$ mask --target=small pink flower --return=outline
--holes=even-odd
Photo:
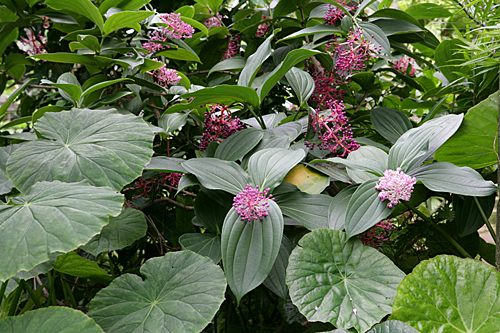
[[[270,25],[270,24],[266,22],[261,24],[260,24],[257,29],[256,36],[259,37],[264,37],[266,34]],[[263,15],[262,15],[262,20],[270,19],[268,18],[270,17]]]
[[[395,230],[393,226],[390,222],[392,220],[380,220],[376,225],[369,229],[359,235],[360,239],[364,245],[368,245],[377,248],[382,247],[383,243],[389,241],[388,232]]]
[[[161,86],[167,87],[175,85],[179,83],[182,78],[177,72],[176,70],[172,69],[167,69],[165,66],[161,67],[161,68],[148,73],[155,77],[158,82]],[[159,60],[157,59],[153,59],[157,61]]]
[[[410,176],[401,171],[401,168],[397,168],[396,172],[395,170],[386,170],[383,177],[380,177],[378,183],[374,188],[381,191],[378,196],[382,201],[387,199],[389,202],[387,206],[391,208],[396,205],[402,200],[409,201],[412,193],[413,192],[413,188],[417,181],[415,177]]]
[[[182,21],[179,14],[172,13],[159,16],[159,17],[164,24],[166,24],[166,27],[161,27],[157,30],[153,31],[151,35],[150,41],[143,44],[143,48],[151,52],[156,52],[165,48],[169,47],[161,44],[161,43],[165,42],[170,38],[174,39],[191,38],[194,32],[194,28],[190,25]]]
[[[27,38],[23,37],[20,37],[20,47],[24,52],[30,56],[46,53],[45,45],[47,44],[47,37],[43,36],[41,32],[38,32],[38,35],[35,35],[30,29],[26,29],[26,34]]]
[[[409,57],[405,55],[401,59],[394,61],[394,63],[392,67],[404,74],[406,74],[408,68],[410,65],[410,70],[409,74],[410,76],[414,76],[415,75],[417,71],[414,66],[415,66],[415,62],[413,58],[409,58]]]
[[[200,150],[206,150],[210,142],[220,142],[231,134],[235,133],[244,128],[243,124],[239,118],[233,117],[227,107],[216,104],[209,106],[210,110],[205,113],[204,130],[200,144]]]
[[[241,39],[242,38],[238,35],[234,35],[230,37],[230,39],[229,44],[227,49],[223,58],[223,60],[234,57],[238,55],[239,55]]]
[[[268,215],[269,207],[269,200],[274,200],[271,194],[267,196],[270,189],[268,188],[263,191],[259,191],[259,187],[257,184],[254,188],[249,184],[247,184],[244,190],[235,196],[233,200],[234,201],[233,206],[238,214],[241,216],[241,220],[245,220],[250,221],[259,219],[261,220]]]
[[[334,25],[342,20],[342,19],[345,15],[345,13],[339,8],[335,6],[330,4],[325,19],[325,24],[330,25]],[[337,0],[336,2],[341,5],[345,8],[350,12],[353,13],[357,10],[358,6],[351,6],[347,5],[347,1],[345,0]]]
[[[219,14],[216,15],[218,16],[213,16],[206,19],[203,24],[208,29],[210,29],[212,27],[220,27],[222,26],[221,19],[222,21],[222,16]]]

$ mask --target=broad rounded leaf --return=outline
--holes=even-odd
[[[51,112],[47,113],[37,121],[35,128],[43,138],[22,145],[10,156],[7,165],[7,173],[16,187],[23,192],[37,182],[57,180],[65,182],[78,182],[86,178],[92,186],[108,186],[116,190],[121,190],[124,185],[128,184],[141,175],[142,171],[151,159],[154,134],[142,119],[132,115],[122,115],[113,110],[99,111],[74,109],[55,113]]]
[[[369,331],[366,333],[420,333],[416,330],[411,326],[403,322],[395,320],[390,320],[379,324]]]
[[[497,332],[500,325],[500,275],[493,267],[476,260],[459,258],[454,256],[441,255],[429,260],[422,261],[402,282],[399,287],[394,301],[392,319],[400,320],[409,324],[421,332],[449,332],[486,333]]]
[[[209,257],[215,264],[219,263],[222,257],[221,250],[221,235],[214,235],[208,232],[204,233],[185,233],[179,238],[179,242],[183,249],[189,250],[197,253],[203,256]]]
[[[356,190],[349,201],[347,208],[345,222],[345,228],[348,238],[367,230],[383,219],[389,216],[394,209],[387,206],[388,200],[383,201],[378,197],[379,191],[375,189],[376,183],[379,179],[373,179],[361,184]]]
[[[50,252],[67,252],[87,243],[90,239],[101,231],[102,227],[108,223],[108,215],[119,215],[123,202],[123,196],[105,187],[96,188],[82,183],[64,183],[56,182],[43,182],[35,184],[26,196],[11,197],[10,204],[0,206],[0,255],[3,259],[0,263],[0,281],[12,277],[22,270],[30,270],[37,265],[50,259]]]
[[[31,332],[44,333],[104,333],[104,331],[90,318],[81,311],[65,307],[48,307],[27,312],[20,316],[8,317],[0,321],[0,332],[5,333],[18,333],[23,332],[27,333]]]
[[[291,150],[279,148],[267,148],[259,151],[251,156],[248,163],[248,170],[251,182],[263,189],[270,188],[272,190],[281,183],[288,172],[304,158],[305,153],[302,149],[296,150]]]
[[[141,237],[145,236],[147,229],[147,224],[143,212],[130,208],[126,208],[116,217],[109,217],[109,224],[103,227],[100,233],[92,238],[82,249],[96,256],[103,252],[108,252],[125,248]]]
[[[222,190],[235,195],[241,192],[245,187],[248,181],[248,176],[244,170],[237,164],[231,161],[225,161],[213,158],[198,158],[188,160],[182,163],[182,166],[189,172],[195,175],[204,187],[209,189]]]
[[[490,181],[487,181],[476,171],[468,167],[458,167],[450,163],[444,162],[436,162],[438,163],[427,164],[408,173],[411,176],[415,177],[418,181],[422,181],[425,186],[431,190],[439,192],[447,192],[469,196],[487,196],[495,193],[499,188]]]
[[[347,239],[344,233],[340,231],[325,229],[317,229],[304,236],[299,242],[299,246],[292,251],[287,270],[287,283],[289,287],[291,299],[303,315],[310,321],[330,322],[338,328],[343,328],[347,329],[353,327],[359,332],[364,332],[391,312],[391,306],[396,293],[396,288],[404,277],[404,273],[395,266],[391,260],[373,248],[363,245],[359,239]]]
[[[288,265],[289,256],[293,249],[293,245],[292,244],[285,235],[283,235],[279,253],[273,266],[268,276],[264,281],[263,284],[281,298],[286,301],[288,297],[288,287],[286,284],[286,269]]]
[[[107,333],[120,332],[162,332],[166,333],[189,332],[200,332],[211,320],[216,313],[224,298],[226,283],[222,270],[209,259],[190,251],[169,252],[163,257],[158,257],[150,259],[139,269],[145,278],[144,282],[138,275],[126,274],[118,277],[107,287],[98,292],[89,305],[90,310],[88,315],[96,321]]]
[[[241,216],[232,208],[228,213],[224,222],[221,242],[223,263],[228,283],[230,287],[237,299],[238,303],[244,295],[258,286],[265,280],[272,268],[278,254],[280,248],[284,225],[282,214],[277,204],[273,201],[269,199],[269,215],[260,220],[254,220],[250,222],[241,220]]]
[[[406,115],[402,112],[396,109],[382,107],[378,107],[371,110],[370,117],[374,127],[381,135],[391,143],[395,143],[401,135],[412,128],[412,124]]]

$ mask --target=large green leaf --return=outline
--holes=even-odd
[[[363,146],[350,153],[347,157],[347,161],[362,162],[371,161],[372,166],[374,169],[378,170],[377,174],[383,174],[387,167],[388,156],[387,153],[380,149],[372,146]],[[379,177],[371,172],[361,170],[357,170],[347,167],[347,173],[351,179],[357,183],[361,183],[368,180],[377,178],[378,180]]]
[[[271,34],[257,49],[254,53],[249,56],[247,61],[240,74],[238,81],[238,86],[244,86],[249,87],[257,74],[257,73],[264,62],[272,53],[271,45],[271,41],[274,37],[274,34]]]
[[[55,271],[77,277],[93,279],[102,283],[109,284],[113,279],[101,268],[100,268],[96,262],[82,257],[73,251],[68,253],[61,255],[57,258],[54,268]]]
[[[290,169],[291,169],[301,161],[305,157],[305,153],[302,149],[296,150],[291,150],[280,148],[268,148],[259,151],[251,156],[248,163],[248,170],[251,182],[263,190],[267,188],[273,189],[280,184]]]
[[[104,0],[99,7],[99,10],[101,14],[106,14],[108,10],[112,7],[116,7],[121,9],[123,10],[134,11],[138,10],[142,7],[149,3],[152,0]]]
[[[449,192],[462,195],[471,196],[487,196],[496,192],[499,188],[490,181],[485,181],[481,175],[476,171],[468,167],[458,167],[450,163],[444,162],[435,162],[437,163],[427,164],[408,173],[411,176],[415,177],[418,181],[422,181],[425,186],[431,190],[439,192]]]
[[[135,12],[131,11],[122,11],[114,14],[105,21],[104,28],[104,35],[107,35],[114,31],[125,28],[132,28],[140,33],[141,29],[139,22],[147,18],[153,14],[153,12],[147,11],[139,11]]]
[[[282,214],[277,204],[273,201],[269,199],[269,215],[260,220],[244,221],[234,208],[229,211],[224,222],[221,241],[223,265],[229,285],[237,299],[238,304],[244,295],[258,286],[265,280],[272,268],[279,251],[283,232],[284,224]]]
[[[22,332],[27,333],[35,332],[40,333],[104,333],[104,331],[91,319],[81,311],[65,307],[49,307],[30,311],[20,316],[8,317],[0,321],[0,331],[3,333],[18,333]]]
[[[389,108],[382,107],[378,107],[373,109],[370,113],[370,117],[374,127],[381,135],[391,143],[395,143],[399,138],[399,137],[412,128],[412,125],[407,116],[402,112],[398,110]]]
[[[58,181],[36,183],[25,196],[12,197],[8,205],[0,206],[0,254],[3,259],[0,263],[0,280],[4,280],[13,276],[22,270],[30,270],[37,265],[48,260],[52,252],[68,252],[86,243],[94,236],[99,233],[103,226],[107,224],[109,215],[119,215],[123,201],[123,196],[105,187],[94,187],[81,183],[62,183]]]
[[[14,186],[11,182],[6,173],[6,167],[7,161],[12,152],[20,146],[18,145],[10,145],[12,146],[0,147],[0,195],[2,194],[6,194],[10,192]]]
[[[435,62],[439,69],[446,78],[450,82],[457,80],[464,76],[460,75],[460,73],[469,74],[470,71],[466,66],[459,66],[467,61],[464,55],[461,51],[466,46],[463,42],[458,39],[448,39],[442,41],[435,50],[434,55]]]
[[[443,162],[449,162],[459,166],[468,166],[475,169],[486,167],[497,163],[498,131],[498,123],[499,93],[495,92],[475,106],[469,109],[465,116],[462,124],[456,133],[444,144],[438,149],[435,155],[436,160]]]
[[[332,199],[330,196],[319,194],[310,194],[299,191],[295,185],[284,182],[273,192],[277,204],[278,204],[284,215],[291,217],[297,220],[305,227],[310,230],[321,228],[328,228],[329,209]]]
[[[254,128],[250,127],[237,132],[224,139],[217,149],[214,156],[216,158],[229,161],[234,161],[238,160],[242,158],[256,146],[257,146],[262,139],[265,132],[261,130]]]
[[[128,184],[141,175],[142,171],[150,160],[152,153],[152,143],[154,135],[147,125],[142,119],[130,114],[126,115],[119,114],[114,110],[98,111],[75,109],[56,113],[51,112],[47,113],[37,121],[35,128],[42,138],[22,145],[10,156],[7,165],[7,174],[15,186],[23,192],[37,182],[47,180],[58,180],[66,182],[76,182],[86,179],[94,186],[108,186],[116,190],[121,190],[124,185]]]
[[[151,159],[149,164],[143,169],[150,170],[166,172],[180,173],[184,173],[187,171],[182,167],[181,163],[185,161],[184,159],[170,157],[162,156],[156,156]]]
[[[335,230],[345,230],[345,221],[347,208],[350,200],[352,196],[355,192],[358,186],[352,185],[354,186],[349,186],[340,191],[333,199],[331,202],[329,210],[329,221],[328,228]]]
[[[296,98],[297,97],[300,106],[305,105],[305,104],[312,94],[314,92],[315,86],[314,80],[310,74],[302,70],[295,67],[293,67],[286,73],[285,77],[295,93]]]
[[[381,220],[389,216],[394,209],[387,206],[387,200],[382,201],[378,196],[379,191],[375,189],[378,179],[372,179],[360,185],[356,190],[349,201],[347,208],[345,222],[345,228],[348,239],[369,229]]]
[[[462,237],[472,233],[476,231],[484,225],[485,223],[478,208],[474,197],[453,195],[452,197],[453,203],[453,208],[455,212],[455,220],[458,230],[459,235]],[[489,218],[493,210],[495,203],[496,193],[486,197],[480,197],[476,198],[487,218]]]
[[[98,292],[89,305],[90,310],[88,315],[96,321],[107,333],[120,332],[162,332],[166,333],[189,332],[200,332],[211,320],[216,313],[224,298],[226,283],[222,270],[209,259],[190,251],[168,252],[165,256],[150,259],[141,267],[140,272],[145,277],[144,281],[138,275],[126,274],[116,279],[107,287]]]
[[[192,251],[197,253],[203,256],[209,257],[215,264],[219,263],[222,257],[221,250],[221,236],[206,232],[204,233],[185,233],[179,238],[179,242],[183,249]]]
[[[115,63],[125,68],[131,67],[129,63],[118,59],[114,59],[103,56],[99,56],[86,54],[79,54],[59,52],[57,53],[52,53],[40,54],[32,56],[32,58],[37,59],[60,63],[67,63],[71,64],[75,63],[82,64],[86,66],[94,67],[103,70],[107,67],[114,63]]]
[[[286,301],[288,297],[288,287],[286,284],[286,269],[288,265],[289,257],[293,249],[293,246],[289,239],[284,235],[283,235],[279,252],[275,262],[266,280],[264,280],[263,284],[281,298]]]
[[[304,236],[299,242],[299,246],[294,249],[290,257],[287,272],[287,283],[289,287],[291,299],[303,315],[310,321],[330,322],[338,328],[343,328],[347,329],[353,327],[359,332],[365,332],[387,315],[391,313],[391,306],[396,293],[396,289],[405,275],[393,264],[391,260],[373,248],[363,245],[359,239],[348,239],[343,232],[329,229],[317,229]]]
[[[175,131],[181,130],[183,126],[187,123],[188,115],[189,117],[189,113],[190,112],[186,113],[178,112],[180,113],[174,113],[170,114],[166,113],[162,115],[158,121],[158,126],[164,129],[166,133],[170,134],[170,135]]]
[[[428,19],[432,20],[438,18],[444,18],[452,16],[451,12],[443,6],[433,3],[419,3],[414,5],[413,5],[406,9],[406,12],[416,19],[418,20],[423,19]]]
[[[369,331],[366,333],[418,333],[418,331],[416,330],[411,326],[403,322],[395,320],[390,320],[379,324],[374,327]]]
[[[248,182],[248,176],[244,170],[237,164],[231,161],[225,161],[213,158],[195,158],[183,162],[182,165],[187,171],[195,175],[205,188],[217,190],[223,190],[235,195],[241,192],[245,187]]]
[[[246,59],[242,57],[238,56],[234,56],[236,57],[229,58],[222,61],[213,66],[210,70],[208,74],[209,75],[215,71],[228,70],[240,69],[244,67],[246,63]]]
[[[57,10],[69,11],[77,13],[86,17],[96,24],[96,25],[102,33],[104,30],[104,22],[101,14],[99,11],[90,0],[76,0],[72,1],[62,0],[46,0],[45,4],[50,7]]]
[[[392,319],[400,320],[409,324],[421,332],[451,332],[484,333],[497,332],[500,325],[500,275],[493,267],[476,260],[459,258],[454,256],[441,255],[431,259],[423,261],[401,282],[394,301]]]
[[[147,224],[143,212],[130,208],[126,208],[116,217],[110,217],[109,222],[106,226],[104,226],[100,233],[92,238],[82,249],[96,256],[100,253],[122,249],[130,245],[135,241],[145,235],[147,231]]]
[[[201,62],[201,61],[198,55],[190,50],[185,49],[181,48],[176,48],[178,49],[170,49],[161,51],[156,54],[159,56],[163,56],[167,58],[178,60],[186,61],[190,61]]]
[[[362,29],[364,37],[372,43],[380,47],[382,52],[389,54],[391,53],[390,43],[385,34],[378,26],[372,23],[368,22],[361,22],[357,22]]]

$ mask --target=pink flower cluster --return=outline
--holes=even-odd
[[[178,84],[182,78],[177,72],[176,70],[166,68],[166,66],[163,66],[163,67],[148,73],[155,77],[158,82],[158,84],[162,86],[167,88],[167,87]],[[158,59],[154,59],[154,60],[159,61]]]
[[[235,133],[244,128],[244,126],[240,119],[236,117],[233,118],[227,107],[216,104],[209,106],[210,110],[205,113],[204,128],[200,145],[200,150],[205,150],[208,146],[210,142],[220,142],[231,134]]]
[[[382,201],[387,199],[390,202],[386,205],[390,208],[398,204],[401,200],[410,201],[411,193],[413,192],[413,188],[417,181],[415,177],[410,176],[401,171],[401,168],[397,168],[397,171],[391,170],[387,170],[384,172],[384,176],[379,178],[378,183],[374,188],[381,191],[378,196]]]
[[[268,31],[270,24],[266,22],[261,24],[260,24],[257,29],[256,36],[259,37],[264,37]],[[263,15],[262,15],[262,20],[270,19],[268,18],[270,17]]]
[[[41,32],[38,33],[38,36],[34,34],[30,29],[26,29],[26,34],[27,38],[23,37],[20,37],[20,47],[24,52],[30,56],[46,53],[45,45],[47,44],[47,37],[43,36]]]
[[[221,19],[222,21],[222,17],[221,15],[217,13],[217,16],[213,16],[206,19],[203,24],[208,29],[210,29],[212,27],[220,27],[222,26]]]
[[[390,220],[380,220],[376,225],[364,232],[359,235],[359,237],[363,244],[377,248],[382,247],[383,243],[389,241],[388,232],[395,230],[393,226],[390,222]]]
[[[238,35],[232,35],[230,38],[228,47],[223,58],[224,60],[230,58],[234,57],[239,54],[240,49],[241,37]]]
[[[335,6],[330,4],[325,19],[325,24],[330,25],[335,25],[342,20],[342,19],[345,15],[345,13],[339,8]],[[350,6],[348,5],[346,0],[336,0],[337,3],[342,6],[350,12],[355,13],[358,7],[358,6],[354,5]]]
[[[414,66],[415,66],[415,62],[413,58],[409,58],[409,57],[405,55],[399,60],[394,61],[394,63],[392,67],[404,74],[406,74],[409,66],[410,66],[410,70],[409,74],[410,76],[414,76],[415,75],[417,71]]]
[[[244,190],[236,195],[233,200],[233,206],[238,214],[241,216],[241,220],[251,221],[259,219],[261,220],[268,215],[269,207],[269,200],[274,200],[274,199],[271,193],[268,197],[269,187],[263,191],[259,191],[259,187],[257,184],[254,188],[249,184],[247,184]]]
[[[170,14],[166,14],[159,17],[166,27],[161,27],[157,30],[153,31],[151,37],[151,41],[143,44],[143,48],[151,52],[155,52],[166,48],[166,46],[160,43],[166,42],[169,38],[178,39],[187,38],[191,38],[194,32],[194,28],[190,25],[182,21],[179,14],[172,13]]]

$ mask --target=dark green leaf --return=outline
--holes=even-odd
[[[376,19],[370,22],[377,26],[384,32],[386,36],[390,36],[399,34],[403,34],[411,32],[419,32],[424,31],[417,25],[415,25],[406,21],[395,19]]]
[[[238,86],[244,86],[249,87],[257,74],[261,66],[267,58],[271,55],[272,51],[271,46],[271,41],[274,37],[274,34],[271,34],[258,48],[254,53],[249,56],[247,61],[240,74],[238,81]]]
[[[305,235],[299,242],[299,246],[294,249],[290,257],[287,272],[287,283],[289,287],[291,299],[301,312],[310,321],[330,322],[337,327],[349,328],[353,327],[359,332],[364,332],[391,312],[391,306],[396,293],[396,289],[405,275],[393,264],[391,260],[373,248],[363,245],[359,239],[348,239],[342,231],[323,229],[317,229]]]
[[[46,0],[45,4],[50,7],[57,10],[65,10],[77,13],[86,17],[96,24],[100,31],[104,33],[104,22],[101,14],[99,11],[90,0],[75,0],[71,1],[63,0]]]
[[[128,11],[134,11],[138,10],[142,7],[149,3],[152,0],[104,0],[99,7],[99,10],[101,14],[106,14],[110,8],[115,7]]]
[[[216,71],[240,69],[244,67],[246,63],[246,59],[242,57],[238,56],[234,56],[236,57],[229,58],[222,61],[218,63],[210,69],[208,75]]]
[[[9,107],[17,98],[21,93],[28,85],[31,82],[32,78],[24,83],[11,94],[7,99],[0,107],[0,117],[4,115],[7,111]]]
[[[264,131],[253,128],[247,128],[231,135],[222,141],[222,142],[217,149],[214,157],[222,160],[233,161],[238,160],[242,158],[256,146],[257,146],[264,136]]]
[[[341,191],[335,196],[331,202],[329,209],[329,221],[328,228],[331,229],[340,231],[345,229],[345,220],[347,208],[350,200],[357,188],[357,186],[348,186]]]
[[[320,33],[329,33],[333,34],[336,33],[339,35],[343,34],[342,30],[334,26],[330,25],[323,24],[319,24],[312,27],[305,28],[289,35],[279,41],[282,41],[305,36],[312,35]]]
[[[179,242],[183,249],[192,251],[199,254],[203,256],[209,257],[215,264],[219,263],[222,257],[221,250],[221,236],[208,233],[185,233],[179,238]]]
[[[374,127],[382,136],[390,142],[394,144],[399,138],[402,135],[413,127],[407,116],[402,112],[396,109],[387,108],[383,107],[378,107],[371,110],[370,117]]]
[[[199,223],[213,234],[217,235],[221,233],[224,220],[228,212],[232,205],[232,197],[227,198],[219,196],[224,199],[219,201],[213,198],[213,196],[216,191],[209,191],[205,190],[199,192],[195,201],[195,208],[194,208],[196,217]]]
[[[413,5],[406,9],[406,12],[411,15],[417,20],[424,19],[428,19],[432,20],[438,18],[444,18],[452,16],[451,12],[443,6],[437,4],[431,3],[418,3]]]
[[[190,61],[201,62],[197,54],[189,50],[179,48],[175,49],[170,49],[161,51],[156,54],[156,55],[161,56],[172,59],[186,61]]]
[[[484,221],[473,197],[467,196],[462,197],[454,194],[452,197],[455,214],[455,221],[458,228],[458,232],[460,236],[465,236],[476,231],[484,225]],[[477,199],[486,217],[489,218],[493,210],[495,202],[496,192],[495,194],[485,197],[478,197]]]
[[[55,271],[77,277],[93,279],[102,283],[109,284],[113,279],[101,268],[100,268],[96,262],[88,259],[83,258],[74,252],[70,252],[57,257],[57,259],[54,268]]]
[[[390,43],[385,34],[379,27],[372,23],[366,22],[359,22],[359,25],[362,29],[364,37],[376,45],[381,47],[381,51],[390,55],[391,51]]]
[[[286,284],[286,269],[288,265],[289,256],[293,249],[293,246],[286,236],[283,235],[279,252],[275,262],[268,276],[264,281],[263,284],[281,298],[286,301],[288,297],[288,287]]]
[[[158,121],[158,125],[165,130],[165,132],[171,135],[175,131],[180,131],[186,123],[189,115],[189,111],[188,113],[176,113],[168,114],[166,113],[162,115]]]
[[[469,74],[470,70],[465,66],[460,65],[466,62],[464,54],[458,51],[463,50],[464,44],[460,40],[456,39],[452,39],[450,40],[443,40],[437,47],[434,54],[434,57],[436,64],[444,76],[451,82],[461,78],[460,74],[454,72],[460,72],[465,74]]]

